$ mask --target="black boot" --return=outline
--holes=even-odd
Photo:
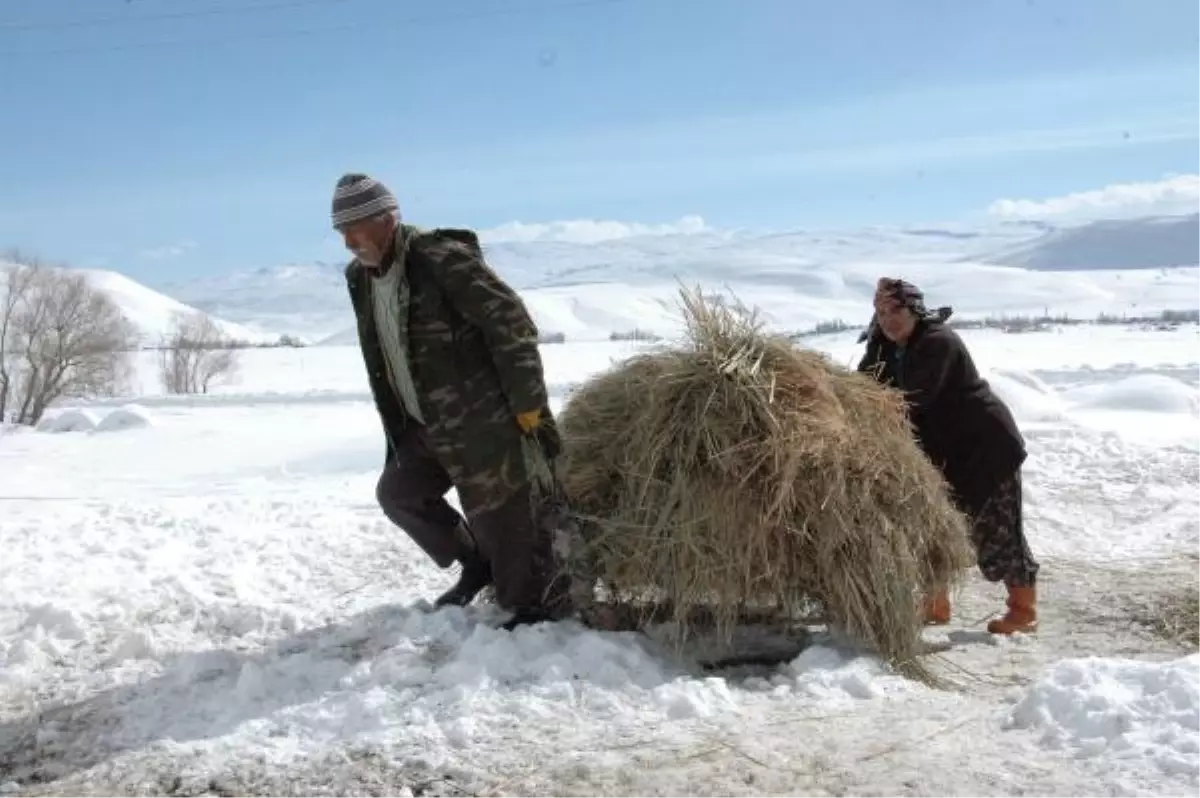
[[[450,605],[463,607],[471,603],[480,592],[492,583],[492,576],[489,564],[477,556],[473,556],[462,562],[462,569],[458,580],[455,585],[438,597],[434,606],[441,607]]]
[[[463,565],[457,583],[439,597],[435,603],[436,608],[450,605],[463,607],[469,605],[482,590],[491,584],[493,580],[490,564],[481,556],[467,525],[461,522],[456,530],[463,552],[457,560]]]
[[[540,605],[532,607],[524,607],[515,610],[509,620],[502,624],[501,628],[510,632],[521,626],[534,625],[545,622],[556,622],[569,617],[573,612],[569,583],[565,576],[553,579]]]

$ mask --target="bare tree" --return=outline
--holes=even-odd
[[[20,345],[17,339],[18,334],[15,328],[15,319],[28,294],[31,278],[39,266],[30,260],[28,267],[22,268],[21,264],[27,262],[20,252],[13,251],[6,254],[6,264],[0,267],[4,272],[4,292],[0,299],[0,423],[9,419],[9,406],[14,402],[16,371],[20,355]]]
[[[14,252],[5,257],[3,294],[0,298],[0,419],[26,425],[36,424],[50,405],[62,397],[84,398],[118,393],[130,374],[130,352],[134,346],[134,329],[123,316],[117,303],[107,294],[91,285],[84,275],[48,266]]]
[[[217,380],[233,378],[238,369],[238,351],[234,343],[208,315],[197,313],[175,314],[171,330],[160,348],[160,374],[167,393],[180,394],[207,393]]]

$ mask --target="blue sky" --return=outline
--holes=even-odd
[[[293,262],[344,258],[328,227],[329,194],[341,172],[366,170],[388,183],[415,224],[480,226],[583,218],[658,223],[698,214],[714,226],[821,227],[975,219],[997,199],[1035,199],[1200,171],[1200,48],[1196,0],[405,0],[0,0],[0,95],[7,113],[0,135],[0,243],[77,265],[103,265],[151,282]]]

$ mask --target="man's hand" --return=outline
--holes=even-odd
[[[532,433],[540,425],[541,415],[541,411],[539,409],[517,414],[516,419],[523,433],[527,435]]]

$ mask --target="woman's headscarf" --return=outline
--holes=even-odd
[[[881,278],[876,288],[876,296],[885,296],[898,302],[923,321],[940,323],[949,319],[953,312],[951,306],[942,306],[931,312],[927,309],[923,292],[916,285],[901,279]],[[867,329],[858,338],[859,343],[865,342],[876,334],[878,328],[877,317],[873,314]]]

